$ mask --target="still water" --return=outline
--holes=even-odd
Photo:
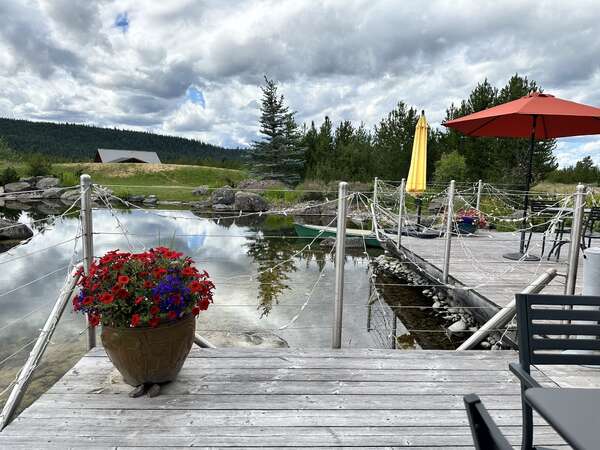
[[[225,219],[195,216],[191,211],[154,211],[97,209],[93,211],[95,255],[100,255],[112,249],[139,251],[158,245],[165,245],[183,252],[195,260],[198,268],[207,270],[216,285],[214,305],[199,316],[197,331],[217,345],[253,346],[328,347],[331,342],[334,282],[333,255],[329,249],[318,244],[305,248],[309,241],[298,239],[294,233],[292,217],[277,216]],[[81,259],[81,240],[73,238],[79,234],[77,214],[60,218],[27,211],[1,210],[0,214],[29,225],[35,232],[33,239],[0,253],[0,392],[10,383],[23,363],[64,282],[69,262]],[[369,295],[368,258],[362,249],[347,254],[345,270],[345,297],[343,347],[376,347],[381,344],[373,331],[367,332],[367,303]],[[77,360],[85,348],[84,319],[72,312],[68,306],[38,374],[40,388],[51,382]]]

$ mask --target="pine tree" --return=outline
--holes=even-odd
[[[290,112],[289,108],[285,103],[284,96],[278,94],[278,87],[275,81],[265,76],[265,85],[261,87],[263,96],[261,102],[260,132],[263,136],[262,140],[254,142],[248,153],[250,168],[251,173],[259,177],[278,180],[291,184],[295,184],[301,179],[304,163],[304,149],[301,144],[301,136],[294,118],[296,112]]]

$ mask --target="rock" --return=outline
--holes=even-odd
[[[232,205],[228,205],[217,203],[218,204],[213,204],[212,207],[213,210],[218,212],[233,211],[233,207]]]
[[[197,209],[202,210],[210,208],[212,204],[211,200],[206,200],[204,201],[194,202],[190,205],[192,209]]]
[[[200,196],[207,195],[209,192],[209,187],[204,185],[194,188],[194,189],[192,192],[192,194],[196,196]]]
[[[4,187],[2,186],[0,186],[0,194],[4,194]]]
[[[8,193],[26,191],[33,189],[29,182],[22,181],[18,181],[20,182],[9,183],[4,186],[4,191]]]
[[[70,203],[74,202],[80,195],[80,190],[78,189],[71,189],[62,193],[60,196],[61,201],[65,202]]]
[[[218,204],[225,205],[232,205],[235,200],[235,193],[232,188],[227,186],[225,187],[219,188],[213,191],[212,196],[211,194],[211,199],[213,206]]]
[[[41,193],[41,198],[44,199],[57,199],[61,197],[61,192],[62,194],[63,189],[58,187],[52,187],[45,190]]]
[[[157,195],[149,195],[144,199],[142,203],[145,205],[156,205],[158,202],[158,198],[155,196]]]
[[[36,188],[42,190],[58,187],[61,181],[57,178],[53,177],[42,177],[36,184]]]
[[[234,200],[234,209],[243,211],[254,212],[261,211],[265,211],[269,209],[269,204],[264,198],[257,194],[247,192],[239,191],[235,193]]]
[[[127,197],[127,201],[131,202],[132,203],[142,203],[146,199],[144,195],[132,195]]]
[[[438,309],[442,306],[441,305],[440,303],[436,301],[436,302],[433,303],[432,308],[434,309]]]
[[[467,325],[463,319],[461,319],[451,325],[447,328],[450,332],[454,333],[463,332],[463,331],[467,330],[468,326]]]
[[[33,236],[33,232],[26,225],[16,222],[5,219],[0,218],[0,240],[20,240],[27,239]]]
[[[490,343],[486,341],[482,341],[480,344],[480,346],[484,349],[488,349],[492,346],[491,345]]]

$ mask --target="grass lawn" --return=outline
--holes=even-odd
[[[53,165],[53,172],[61,178],[64,185],[75,185],[79,183],[79,174],[88,173],[92,178],[93,182],[110,187],[116,195],[121,197],[129,195],[145,195],[156,194],[160,200],[174,200],[181,201],[199,199],[191,194],[193,188],[202,185],[210,187],[220,187],[226,185],[233,185],[246,178],[246,174],[239,170],[187,165],[153,164],[134,164],[130,163],[114,164],[78,163],[62,163]]]

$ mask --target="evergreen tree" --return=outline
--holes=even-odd
[[[294,118],[295,113],[290,111],[284,100],[284,96],[278,94],[278,87],[275,81],[265,76],[265,85],[261,87],[263,96],[261,102],[260,132],[263,136],[262,140],[254,142],[248,153],[251,173],[264,178],[279,180],[291,184],[295,184],[301,179],[304,162],[304,149],[301,145],[301,136]]]

